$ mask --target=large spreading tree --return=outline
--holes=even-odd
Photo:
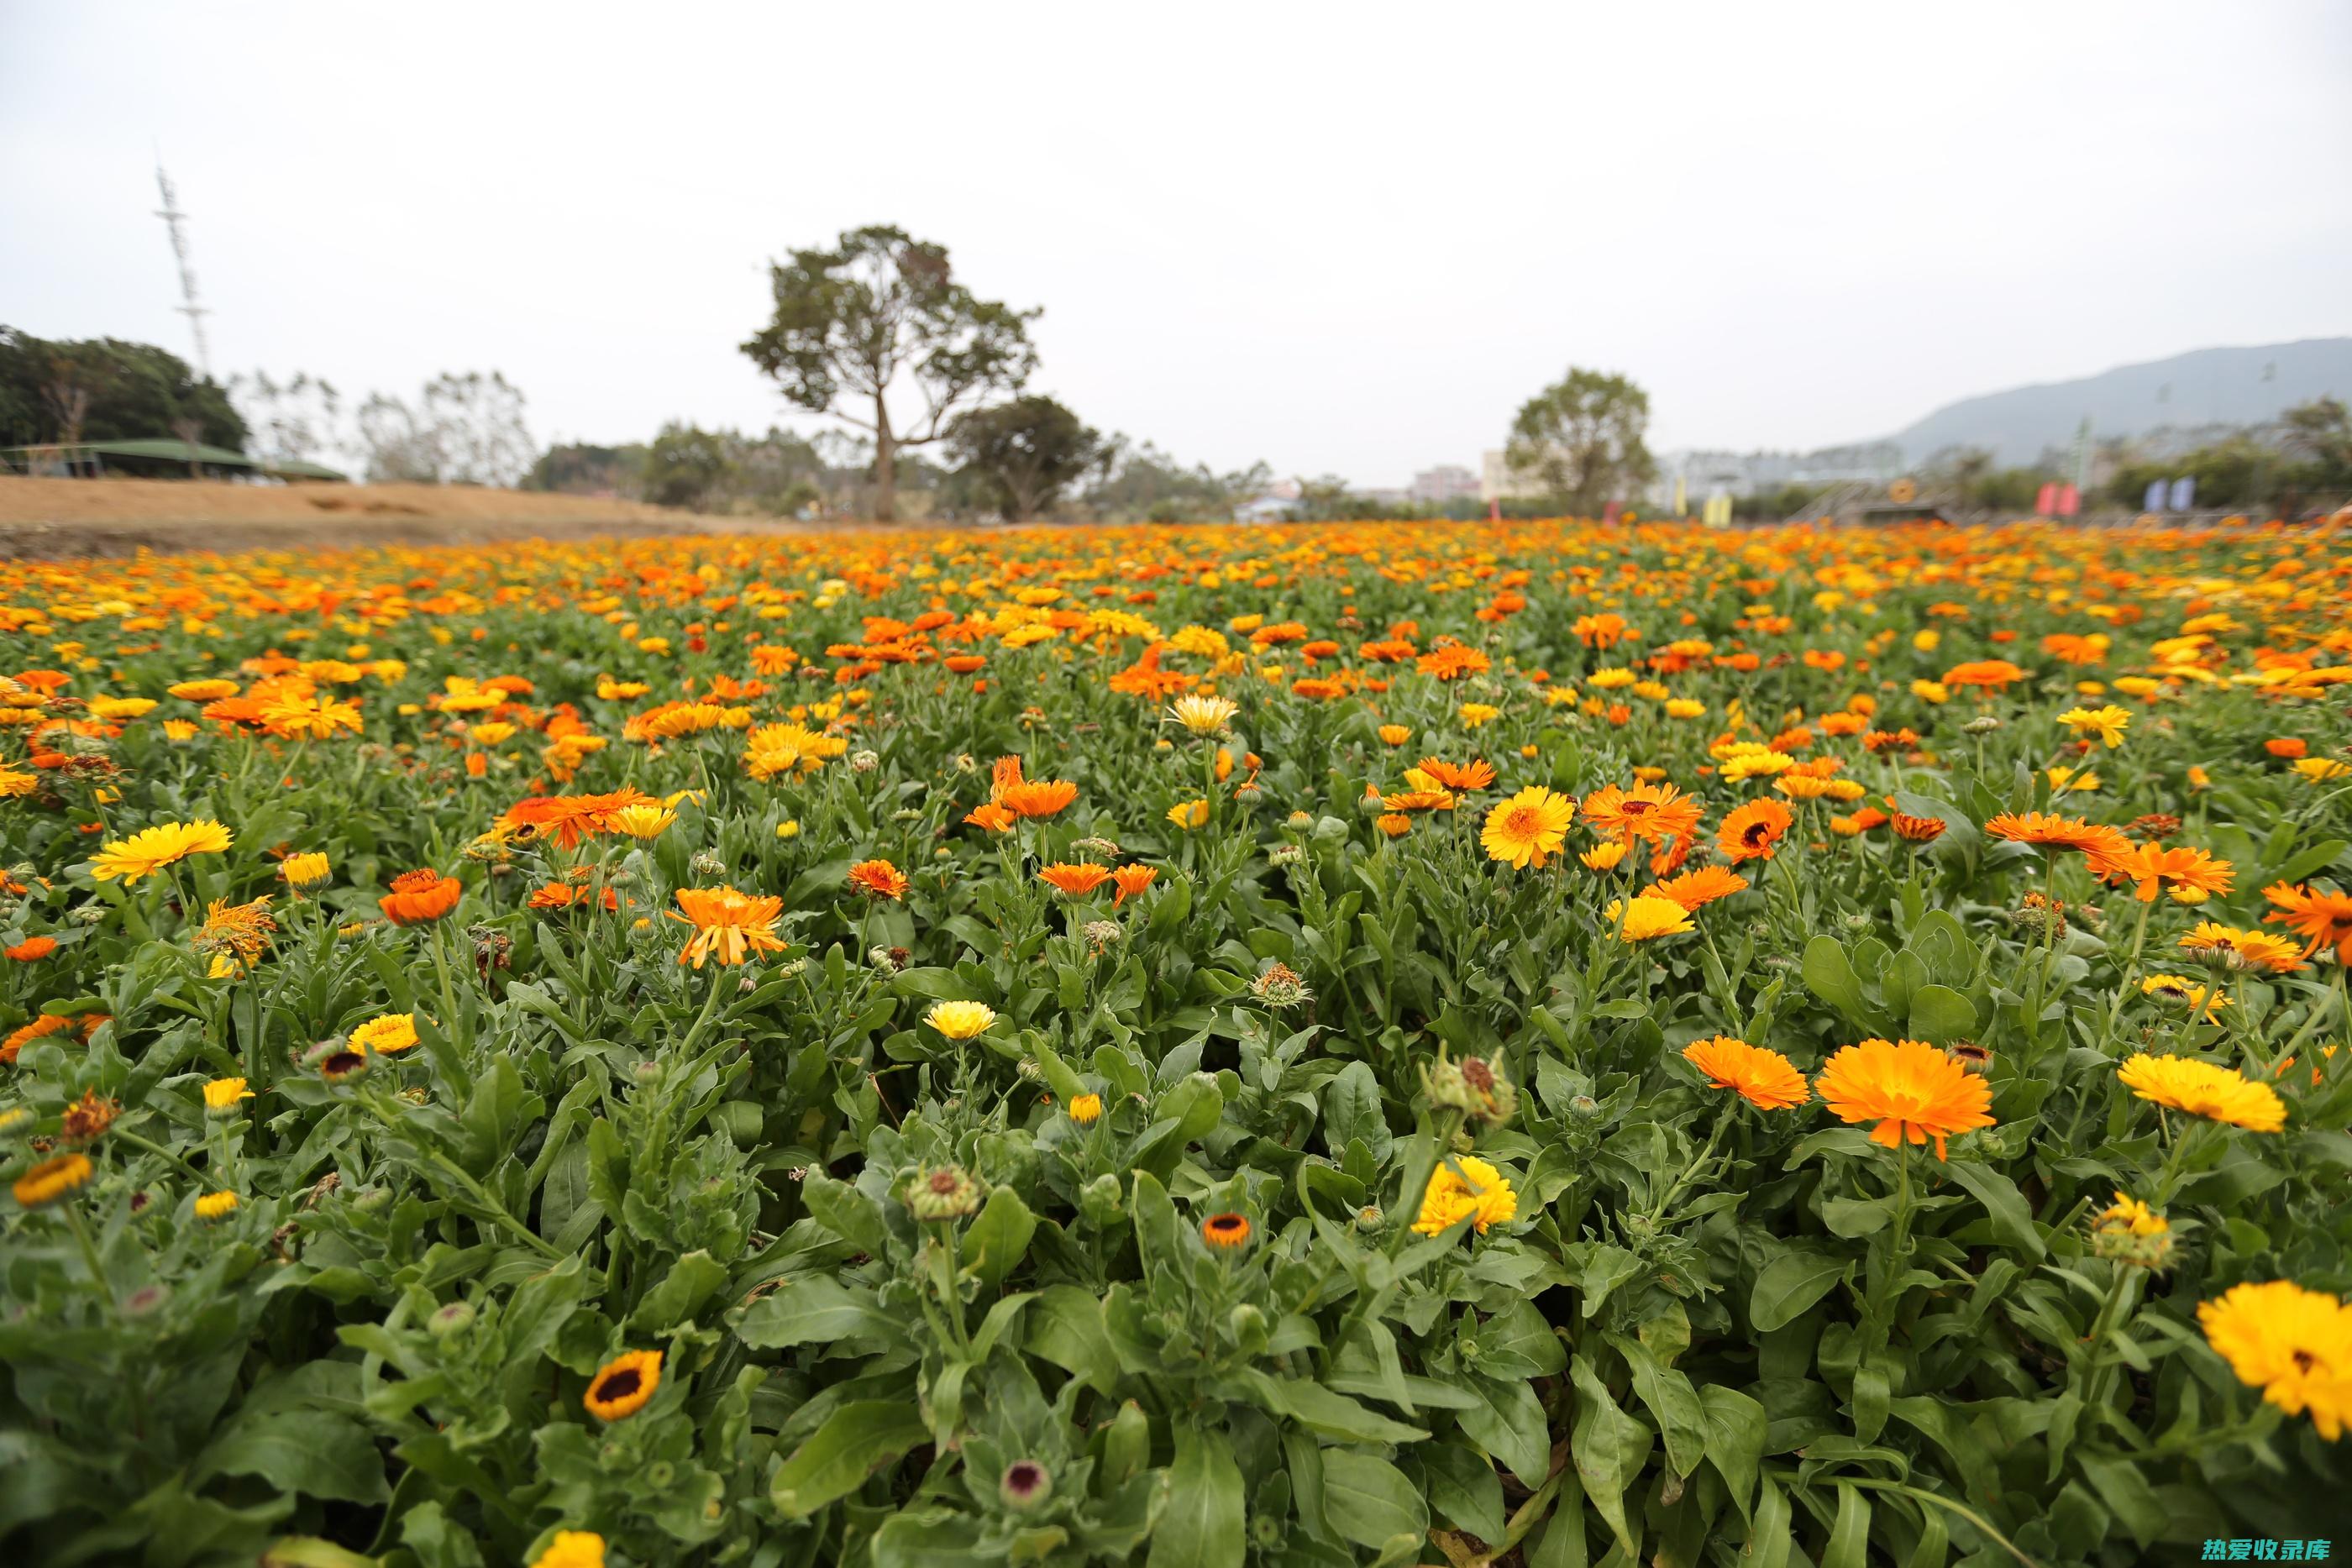
[[[800,249],[771,267],[774,309],[771,321],[740,347],[798,407],[835,417],[871,434],[875,448],[876,519],[895,518],[895,459],[899,451],[940,441],[965,410],[993,393],[1016,392],[1036,365],[1026,325],[1039,314],[978,298],[954,278],[945,246],[915,240],[897,226],[876,225],[847,231],[831,249]],[[901,382],[909,382],[924,405],[919,414],[903,424],[893,416],[889,394]]]
[[[1507,450],[1507,461],[1514,472],[1530,476],[1566,515],[1589,516],[1600,511],[1606,501],[1648,481],[1655,473],[1655,462],[1644,444],[1649,410],[1647,392],[1625,376],[1572,367],[1562,379],[1523,404],[1514,423]]]

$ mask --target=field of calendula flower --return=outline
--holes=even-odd
[[[1908,1565],[2192,1561],[2247,1538],[2316,1559],[2352,1531],[2352,576],[2344,537],[2294,531],[1704,530],[1566,523],[852,534],[0,566],[0,1554],[12,1563],[425,1568],[957,1563]]]

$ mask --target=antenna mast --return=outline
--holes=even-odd
[[[196,280],[190,263],[188,240],[182,224],[187,215],[177,204],[174,187],[159,162],[156,172],[163,205],[155,214],[165,220],[176,262],[184,303],[176,308],[189,319],[194,344],[196,369],[205,379],[211,380],[208,348],[203,319],[210,310],[199,303]]]

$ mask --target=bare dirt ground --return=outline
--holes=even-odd
[[[792,526],[746,518],[712,517],[623,500],[457,486],[384,485],[256,486],[191,480],[74,479],[0,476],[0,559],[65,559],[135,553],[470,544],[509,539],[785,531]]]

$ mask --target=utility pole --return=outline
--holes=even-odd
[[[187,214],[178,207],[173,185],[159,162],[156,172],[163,205],[155,214],[165,220],[175,258],[184,303],[176,308],[189,319],[195,350],[194,357],[198,374],[207,381],[211,379],[208,347],[202,318],[211,312],[199,303],[196,281],[190,263],[188,240],[182,224]]]

